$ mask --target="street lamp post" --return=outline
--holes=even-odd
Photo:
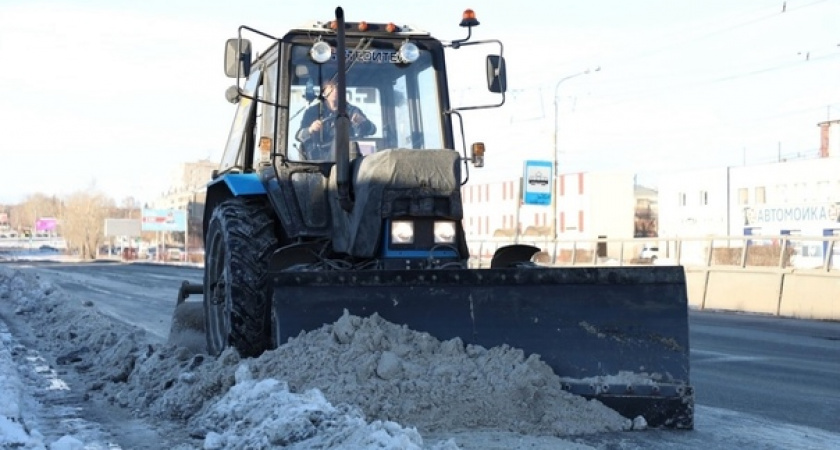
[[[552,233],[555,240],[559,237],[558,222],[558,202],[559,166],[560,152],[558,142],[558,125],[559,121],[558,98],[558,91],[561,84],[566,81],[576,77],[594,72],[600,71],[600,66],[593,69],[589,69],[561,78],[555,85],[553,99],[554,113],[553,148],[554,152],[553,167],[554,170],[552,188]]]

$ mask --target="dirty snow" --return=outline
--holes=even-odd
[[[180,448],[224,449],[281,447],[308,448],[458,449],[456,440],[445,435],[505,431],[540,436],[571,436],[630,429],[632,423],[599,403],[563,392],[554,373],[535,356],[525,357],[520,350],[504,347],[488,349],[464,344],[458,339],[442,341],[374,317],[364,318],[346,315],[336,322],[290,340],[286,344],[257,358],[243,359],[231,349],[215,359],[180,346],[151,343],[144,332],[101,315],[90,302],[69,297],[52,284],[32,274],[0,267],[0,302],[10,303],[15,321],[22,320],[34,329],[43,350],[56,357],[54,363],[78,374],[86,381],[86,399],[120,406],[144,419],[177,424],[193,438]],[[9,332],[3,332],[3,346],[0,351],[0,444],[7,447],[65,449],[98,447],[89,441],[98,436],[69,433],[50,441],[38,429],[38,417],[27,417],[27,403],[13,359],[14,346]],[[581,447],[571,441],[562,441],[570,448]],[[443,437],[424,441],[423,434]]]

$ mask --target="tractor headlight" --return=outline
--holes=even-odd
[[[398,52],[401,62],[406,63],[412,63],[416,61],[419,57],[420,53],[419,49],[416,44],[410,42],[406,42],[401,45]]]
[[[434,224],[434,242],[437,244],[451,244],[455,242],[456,229],[454,221],[436,221]]]
[[[328,61],[332,56],[332,49],[330,45],[326,42],[319,40],[312,46],[309,53],[312,60],[317,63],[322,64]]]
[[[414,241],[414,223],[411,221],[393,221],[391,224],[391,242],[395,244],[412,244]]]

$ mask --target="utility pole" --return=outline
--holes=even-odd
[[[560,149],[558,143],[559,106],[558,97],[558,91],[561,84],[566,81],[579,76],[588,74],[592,72],[597,72],[601,70],[600,65],[594,69],[589,69],[561,78],[555,85],[553,96],[554,114],[553,148],[554,152],[553,166],[552,195],[551,209],[552,211],[552,234],[554,239],[557,240],[559,236],[558,223],[558,206],[559,200],[557,197],[558,193]]]

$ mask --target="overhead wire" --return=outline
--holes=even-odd
[[[618,104],[644,99],[649,99],[653,96],[671,95],[675,92],[684,93],[717,84],[750,78],[776,72],[808,67],[816,63],[822,63],[840,57],[840,52],[833,53],[817,51],[806,53],[804,58],[794,60],[789,57],[777,56],[771,60],[760,63],[750,63],[744,66],[737,72],[724,74],[712,73],[700,78],[695,77],[675,83],[654,85],[648,82],[641,86],[633,80],[612,80],[613,86],[631,85],[639,89],[605,93],[591,88],[587,90],[588,101],[584,104],[586,109],[602,109]],[[825,103],[809,107],[781,112],[777,114],[760,118],[752,116],[746,117],[737,124],[729,123],[718,125],[727,127],[740,126],[768,126],[767,121],[807,113],[813,113],[826,107]],[[745,27],[777,17],[778,13],[766,14],[766,7],[755,11],[760,15],[706,33],[693,39],[700,40],[718,34]],[[683,126],[657,129],[657,133],[664,133],[668,135],[683,134],[708,128],[708,123],[697,127]],[[635,61],[664,50],[669,47],[661,47],[657,50],[622,59],[624,61]],[[823,3],[828,0],[817,0],[805,4],[787,8],[787,12],[801,9]],[[593,79],[583,82],[592,87],[611,83]],[[660,80],[673,79],[674,74],[655,77]],[[669,46],[683,45],[686,40]],[[602,133],[611,134],[607,129]],[[827,117],[831,117],[829,107]]]
[[[679,74],[639,77],[612,81],[594,77],[582,77],[575,82],[577,90],[585,92],[588,101],[578,105],[588,109],[603,109],[611,106],[653,96],[673,95],[675,91],[699,90],[709,86],[748,80],[770,74],[811,68],[816,64],[830,63],[840,56],[840,52],[834,53],[822,47],[815,51],[788,54],[778,51],[766,58],[723,67],[711,67],[703,73],[697,73],[696,69],[684,75],[694,75],[681,81],[674,81]],[[739,30],[744,30],[778,19],[784,15],[827,3],[827,0],[818,0],[805,3],[784,2],[780,1],[773,6],[765,6],[738,13],[721,25],[718,19],[705,21],[690,29],[685,28],[648,41],[651,45],[640,47],[644,50],[612,59],[598,59],[605,72],[616,71],[623,66],[641,62],[653,56],[700,43],[713,37]],[[713,125],[701,124],[694,126],[689,121],[683,125],[655,128],[656,140],[670,140],[677,136],[687,136],[692,132],[710,130],[709,136],[713,138],[715,129],[732,128],[767,128],[776,122],[799,115],[816,115],[817,111],[828,109],[827,118],[831,117],[831,105],[836,105],[837,98],[830,98],[824,103],[790,109],[763,116],[746,116],[735,123],[730,121]],[[542,71],[543,82],[524,87],[520,84],[516,94],[511,97],[512,102],[519,97],[527,98],[527,91],[536,91],[544,95],[546,91],[555,92],[545,86],[556,83],[556,79],[548,80]],[[662,153],[634,161],[634,165],[662,162]],[[597,134],[617,136],[624,134],[607,127],[600,127]],[[587,159],[585,155],[566,154],[566,158]],[[616,92],[615,87],[631,86],[635,89]],[[613,86],[612,92],[605,92],[604,85]],[[814,151],[809,144],[807,150],[798,153],[803,154]],[[633,130],[633,136],[639,136],[639,130]],[[659,80],[659,84],[652,84],[650,80]],[[665,86],[660,82],[671,80]]]
[[[747,19],[736,18],[737,22],[724,28],[707,31],[710,27],[714,28],[723,20],[719,18],[711,19],[698,23],[690,28],[682,28],[678,30],[651,36],[643,44],[637,46],[643,50],[632,53],[623,53],[617,58],[591,57],[598,60],[600,65],[610,70],[615,67],[620,65],[639,61],[648,57],[701,41],[713,36],[776,17],[779,12],[770,12],[770,7],[763,7],[752,9],[746,12],[732,14],[737,16],[748,15]],[[535,80],[538,84],[549,83],[553,80],[547,79],[541,81]],[[827,0],[818,0],[811,3],[820,3]],[[546,78],[546,74],[540,73],[541,78]],[[778,8],[773,8],[773,11],[778,11]],[[753,17],[757,14],[762,14],[758,17]]]
[[[651,96],[660,95],[671,95],[676,89],[683,93],[690,90],[741,79],[791,69],[801,68],[808,63],[813,63],[840,58],[840,51],[836,54],[816,57],[807,61],[793,60],[762,67],[748,68],[743,71],[726,75],[708,76],[704,78],[687,80],[666,85],[654,86],[647,84],[637,90],[624,90],[620,92],[612,92],[608,94],[595,94],[589,103],[589,108],[601,108],[638,100],[643,98],[648,100]],[[630,84],[625,81],[614,82],[619,86]],[[598,97],[608,98],[610,100],[599,102]],[[673,78],[663,76],[659,79],[666,79]]]
[[[791,2],[780,2],[778,7],[771,12],[769,7],[763,7],[747,11],[748,17],[735,23],[706,32],[701,35],[679,40],[669,39],[673,33],[652,40],[655,42],[669,42],[669,44],[614,60],[606,60],[603,65],[608,71],[629,63],[636,62],[653,55],[684,46],[721,34],[776,18],[781,15],[827,2],[827,0],[816,0],[805,4],[781,6]],[[642,97],[646,98],[659,92],[666,94],[674,89],[697,87],[776,71],[798,66],[803,60],[781,62],[774,65],[747,70],[735,74],[709,77],[704,80],[695,80],[664,86],[652,86],[649,82],[642,90],[617,93],[610,93],[609,97],[614,98],[618,97],[624,99],[616,102],[609,102],[599,106],[608,106],[615,103],[620,103]],[[606,83],[628,84],[641,80],[651,80],[647,77],[635,77],[621,80],[609,81],[592,79],[588,80],[581,79],[580,83],[595,85]],[[807,62],[819,61],[840,57],[840,53],[811,57]],[[706,22],[697,26],[696,30],[708,30]],[[678,34],[692,36],[692,30],[681,30]],[[666,79],[673,78],[674,74],[655,78]],[[654,47],[642,45],[643,48]],[[776,60],[783,58],[777,55]]]
[[[751,10],[743,15],[751,16],[743,20],[710,31],[706,31],[710,26],[714,28],[721,20],[717,18],[697,25],[692,29],[687,30],[683,29],[678,32],[674,32],[649,40],[653,43],[668,42],[668,45],[642,45],[641,48],[651,49],[633,54],[625,55],[621,58],[611,61],[607,58],[602,65],[609,67],[615,64],[621,64],[629,62],[635,62],[653,55],[679,48],[722,34],[773,19],[779,18],[783,14],[824,3],[829,0],[816,0],[806,4],[787,8],[783,10],[775,9],[771,12],[770,7],[763,7]],[[694,37],[694,32],[703,33]],[[783,5],[789,2],[782,1]],[[679,39],[683,36],[688,38]]]

